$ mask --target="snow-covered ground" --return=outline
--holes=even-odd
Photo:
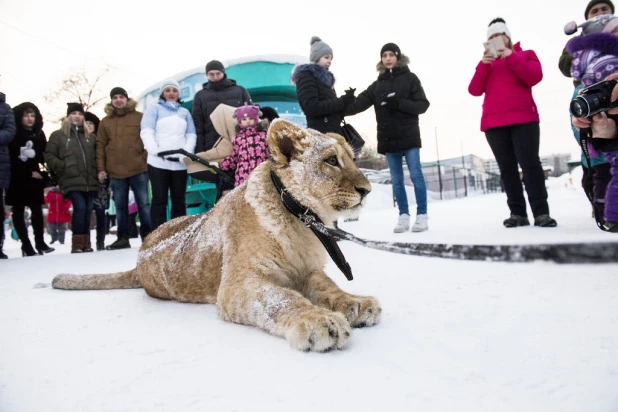
[[[0,412],[47,411],[425,411],[574,411],[618,411],[618,264],[593,265],[517,264],[460,261],[399,255],[367,249],[346,241],[340,244],[353,269],[355,280],[349,283],[330,261],[326,272],[348,292],[376,295],[383,307],[383,320],[377,327],[355,330],[347,349],[324,354],[296,352],[286,342],[254,328],[226,323],[217,318],[215,307],[156,300],[139,290],[97,291],[61,291],[45,287],[57,273],[103,273],[131,268],[135,264],[138,242],[129,250],[71,255],[67,243],[45,257],[20,258],[19,243],[8,239],[4,249],[11,259],[0,262]],[[617,235],[603,233],[595,227],[586,198],[564,178],[550,181],[550,207],[559,227],[503,229],[501,222],[508,214],[503,194],[429,203],[430,229],[427,233],[392,234],[398,213],[392,206],[390,186],[375,185],[370,203],[358,222],[343,223],[341,227],[364,238],[413,242],[488,243],[606,242],[618,240]]]

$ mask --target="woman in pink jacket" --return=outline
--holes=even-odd
[[[532,95],[532,87],[539,83],[543,76],[540,62],[534,51],[521,49],[519,42],[513,45],[510,33],[503,19],[497,18],[490,23],[487,35],[488,41],[501,37],[504,47],[497,48],[495,56],[490,50],[486,50],[481,61],[477,67],[468,89],[473,96],[485,95],[481,123],[481,131],[485,132],[487,140],[499,166],[502,181],[511,215],[503,223],[507,228],[530,225],[527,215],[527,210],[518,165],[520,165],[523,172],[523,180],[535,221],[535,226],[554,227],[558,224],[550,217],[544,174],[539,157],[540,128],[538,111]]]

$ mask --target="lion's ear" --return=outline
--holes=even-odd
[[[302,139],[307,137],[307,132],[299,126],[291,122],[281,119],[275,119],[269,128],[267,138],[271,156],[275,162],[286,164],[290,162],[294,155],[303,152],[303,146]]]

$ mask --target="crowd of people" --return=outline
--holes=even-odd
[[[143,238],[169,219],[186,215],[187,159],[180,153],[159,156],[161,152],[180,150],[190,153],[209,152],[222,138],[211,116],[221,104],[233,109],[237,129],[219,168],[234,177],[234,186],[242,185],[255,167],[270,157],[265,134],[270,120],[279,116],[273,108],[255,106],[248,91],[226,75],[224,64],[214,59],[205,66],[207,81],[194,97],[191,113],[181,105],[179,82],[170,78],[161,84],[159,100],[142,114],[123,87],[112,88],[103,120],[85,110],[81,103],[68,103],[63,125],[46,140],[42,115],[36,106],[28,101],[11,108],[0,93],[0,216],[4,222],[4,204],[12,207],[13,226],[20,240],[24,257],[54,252],[44,239],[43,204],[48,203],[48,230],[53,242],[63,243],[70,218],[72,253],[92,252],[91,219],[94,209],[97,223],[96,249],[130,248],[131,216],[139,215],[139,235]],[[418,118],[430,107],[419,78],[409,68],[410,60],[395,43],[387,43],[381,48],[376,81],[356,96],[356,88],[349,88],[339,97],[335,91],[335,78],[330,69],[334,54],[332,48],[318,37],[311,38],[308,64],[297,65],[290,78],[296,87],[299,104],[305,115],[308,127],[324,133],[344,134],[345,118],[374,107],[377,126],[377,150],[386,157],[399,214],[394,233],[428,231],[427,191],[420,160],[421,138]],[[543,69],[534,50],[525,50],[513,38],[504,18],[497,18],[488,23],[486,48],[467,89],[472,96],[485,96],[480,126],[498,164],[510,214],[503,224],[507,229],[530,225],[524,193],[525,188],[536,227],[556,227],[558,222],[550,216],[545,179],[539,156],[540,132],[538,111],[531,90],[543,79]],[[574,78],[574,98],[593,83],[618,77],[618,20],[611,0],[593,0],[588,3],[583,24],[569,23],[565,28],[566,34],[582,33],[568,41],[558,63],[563,75]],[[617,117],[611,110],[588,118],[571,117],[575,139],[582,143],[583,187],[592,202],[595,215],[607,231],[618,227],[618,160]],[[412,226],[404,180],[404,159],[410,174],[416,200],[416,217]],[[117,240],[105,247],[110,204],[114,207],[117,220]],[[30,242],[25,216],[28,207],[35,245]],[[129,191],[134,195],[135,214],[129,211]],[[0,258],[7,258],[1,251],[5,233],[0,231]],[[590,135],[582,141],[580,130]]]

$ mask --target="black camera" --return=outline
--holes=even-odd
[[[570,110],[573,116],[579,118],[588,118],[593,116],[598,113],[604,112],[618,106],[618,101],[611,103],[611,97],[612,91],[618,83],[618,80],[606,80],[592,85],[582,90],[580,95],[571,101],[570,106]]]

